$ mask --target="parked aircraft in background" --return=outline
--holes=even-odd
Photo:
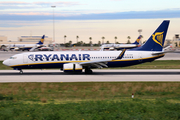
[[[38,48],[43,46],[45,35],[43,35],[41,39],[38,43],[34,44],[12,44],[8,45],[8,49],[10,50],[21,51],[28,51],[34,47],[34,48]]]
[[[101,51],[105,49],[112,50],[118,50],[127,49],[131,49],[137,47],[141,46],[140,45],[140,41],[142,37],[142,35],[140,35],[136,40],[134,43],[128,44],[122,44],[124,43],[118,44],[113,44],[115,43],[109,44],[103,44],[101,47]]]
[[[11,67],[15,70],[20,70],[20,73],[23,73],[22,69],[33,69],[52,68],[59,68],[65,72],[82,72],[83,69],[85,69],[85,73],[92,73],[92,68],[114,67],[123,67],[130,66],[147,62],[151,62],[155,60],[156,59],[163,57],[165,52],[162,50],[163,48],[164,43],[167,31],[169,24],[170,20],[166,20],[162,22],[162,23],[155,31],[146,42],[143,46],[142,46],[127,50],[125,49],[121,51],[58,51],[36,52],[29,52],[18,54],[15,55],[4,61],[3,60],[3,64]]]

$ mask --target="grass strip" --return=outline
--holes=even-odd
[[[15,120],[13,119],[20,120],[73,120],[114,120],[118,119],[129,120],[134,119],[149,120],[169,120],[171,119],[176,120],[180,119],[180,103],[175,103],[177,104],[167,102],[167,100],[165,99],[157,99],[153,101],[137,99],[133,99],[129,101],[120,101],[122,102],[114,101],[109,101],[105,100],[101,101],[88,101],[77,103],[55,104],[53,103],[41,105],[42,104],[25,104],[21,103],[5,102],[1,102],[0,105],[0,119],[3,120]]]
[[[94,119],[98,120],[121,119],[125,120],[134,119],[149,119],[154,120],[152,119],[161,120],[159,119],[167,120],[171,119],[176,120],[180,119],[180,82],[109,82],[105,83],[97,82],[99,83],[90,82],[88,83],[0,83],[0,120],[30,120],[28,119],[37,120],[50,120],[54,119],[71,120],[90,120]],[[131,98],[132,93],[134,94],[134,99]]]
[[[7,66],[2,64],[3,61],[0,61],[0,70],[11,70],[13,69]]]
[[[0,100],[11,100],[15,102],[18,101],[30,101],[35,102],[46,103],[49,101],[59,101],[63,102],[70,101],[103,100],[119,99],[126,98],[124,99],[131,98],[132,92],[135,96],[135,98],[145,99],[164,98],[176,98],[180,96],[180,82],[108,82],[102,83],[86,82],[84,83],[0,83]]]

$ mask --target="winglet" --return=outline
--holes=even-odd
[[[122,59],[125,53],[126,49],[123,49],[119,56],[115,59],[113,60]]]

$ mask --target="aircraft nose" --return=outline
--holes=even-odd
[[[4,60],[3,63],[4,65],[9,66],[9,62],[8,61],[10,60]]]

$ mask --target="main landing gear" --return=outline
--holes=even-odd
[[[23,72],[21,68],[19,73],[22,74],[23,74]]]
[[[91,67],[87,67],[86,69],[85,67],[85,74],[92,74],[94,72],[89,68]]]

